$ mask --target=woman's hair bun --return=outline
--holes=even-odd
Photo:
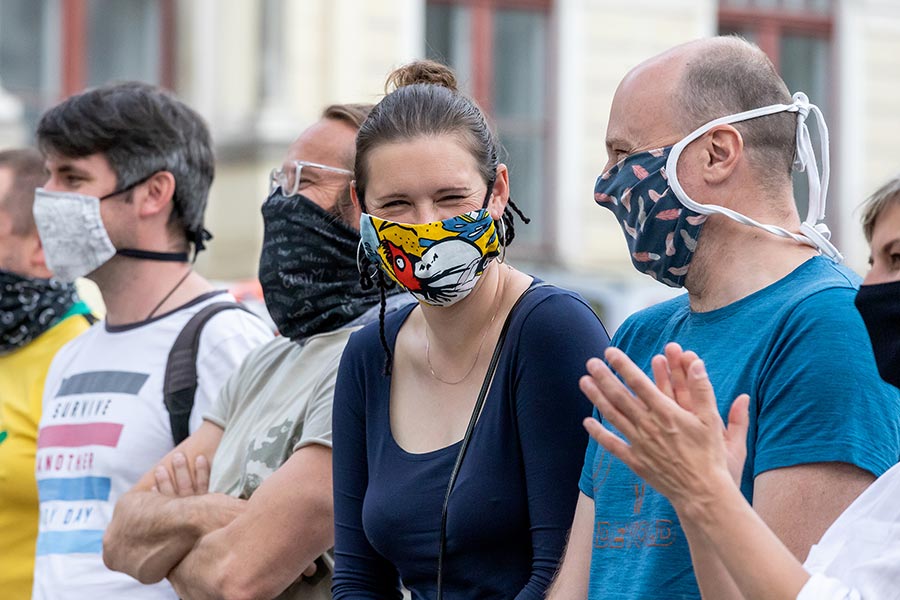
[[[454,92],[458,92],[456,76],[453,71],[447,66],[432,60],[419,60],[402,66],[395,70],[389,75],[385,85],[385,92],[388,93],[399,88],[416,84],[430,84],[444,87]]]

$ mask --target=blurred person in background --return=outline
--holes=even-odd
[[[717,37],[681,45],[634,68],[619,85],[612,104],[606,138],[608,164],[595,185],[595,202],[613,212],[622,227],[635,268],[672,287],[685,287],[688,293],[635,314],[620,327],[612,343],[649,375],[654,369],[653,358],[671,341],[704,356],[710,380],[727,400],[745,392],[752,398],[748,457],[741,476],[741,493],[796,558],[802,560],[831,523],[869,485],[896,462],[900,451],[900,395],[880,380],[862,319],[853,304],[860,277],[836,263],[841,259],[823,224],[828,166],[827,131],[820,112],[801,92],[792,96],[764,53],[756,46],[736,37]],[[643,598],[740,598],[740,593],[716,555],[692,555],[701,587],[697,587],[688,540],[701,535],[690,522],[680,522],[671,502],[592,439],[585,454],[578,504],[565,558],[550,598]],[[810,193],[807,218],[800,222],[790,176],[794,166],[807,171]],[[814,115],[823,139],[821,180],[806,121]]]
[[[39,511],[34,467],[44,383],[52,358],[63,345],[86,330],[93,321],[88,307],[79,299],[73,284],[54,279],[46,264],[32,213],[35,191],[47,178],[42,155],[31,148],[0,151],[0,489],[0,589],[9,600],[28,600],[31,594]]]
[[[458,89],[451,69],[430,61],[417,61],[393,72],[386,87],[396,87],[375,107],[357,137],[354,195],[363,213],[360,226],[363,248],[381,290],[392,280],[419,300],[352,335],[342,360],[335,392],[334,425],[335,573],[334,598],[401,598],[401,582],[416,599],[541,599],[559,562],[576,498],[574,487],[587,436],[580,424],[591,408],[576,386],[586,358],[605,348],[609,337],[588,304],[575,293],[539,282],[502,260],[515,234],[508,168],[499,161],[499,144],[482,111]]]
[[[637,396],[632,395],[599,360],[593,366],[594,377],[584,377],[583,387],[606,421],[627,434],[625,441],[592,419],[585,423],[595,440],[671,501],[680,519],[700,534],[689,539],[694,556],[716,556],[746,600],[888,600],[900,598],[900,465],[894,465],[852,503],[812,548],[803,565],[758,516],[740,492],[740,474],[745,458],[749,420],[746,395],[733,404],[726,429],[702,359],[673,345],[666,348],[666,356],[654,359],[658,364],[656,385],[621,352],[608,350],[607,359]],[[863,216],[864,233],[870,245],[870,270],[854,300],[868,331],[881,378],[900,388],[900,177],[895,177],[868,199]]]
[[[379,318],[379,289],[361,287],[357,263],[359,213],[349,199],[357,132],[372,106],[351,104],[326,107],[320,120],[303,132],[291,146],[282,167],[273,173],[271,193],[262,208],[265,234],[258,273],[267,307],[282,335],[252,352],[227,382],[200,429],[146,475],[136,487],[119,501],[103,545],[108,565],[150,583],[168,577],[181,597],[190,599],[239,598],[330,599],[333,534],[331,442],[332,405],[339,358],[352,331]],[[210,527],[207,512],[216,510],[218,494],[240,499],[239,510],[230,522]],[[201,456],[211,459],[211,475],[187,468]],[[387,298],[387,311],[410,300],[408,295]]]
[[[204,213],[214,170],[211,142],[207,127],[198,114],[166,92],[144,83],[124,83],[99,87],[71,97],[44,113],[35,132],[50,178],[35,193],[34,216],[49,270],[64,282],[85,276],[97,284],[107,310],[104,320],[66,346],[54,357],[45,386],[36,462],[41,515],[36,551],[33,598],[37,599],[95,600],[99,598],[160,599],[177,597],[168,582],[146,587],[126,575],[108,570],[101,559],[102,538],[117,499],[191,431],[197,430],[224,382],[250,350],[273,337],[262,321],[242,310],[204,311],[238,307],[228,293],[216,290],[192,268],[189,251],[199,252],[210,235],[203,228]],[[174,404],[164,391],[170,352],[183,329],[195,323],[196,345],[174,363],[180,369],[194,367],[193,387]],[[234,503],[226,503],[209,518],[225,518]]]

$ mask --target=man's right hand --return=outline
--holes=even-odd
[[[179,496],[181,497],[206,494],[208,490],[210,469],[208,461],[204,455],[200,454],[195,457],[193,475],[189,467],[187,457],[182,452],[175,452],[171,458],[172,473],[162,462],[154,470],[155,484],[153,489],[164,495],[174,497]]]

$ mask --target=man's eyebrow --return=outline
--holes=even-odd
[[[74,174],[86,177],[90,176],[88,172],[73,165],[68,163],[65,163],[57,167],[56,171],[61,174]]]
[[[626,149],[630,147],[630,143],[626,140],[619,138],[611,137],[613,138],[606,138],[605,144],[607,148],[618,147]]]

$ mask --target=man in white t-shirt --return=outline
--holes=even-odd
[[[168,355],[178,335],[193,316],[211,304],[234,299],[194,272],[188,255],[192,244],[195,255],[210,236],[203,228],[203,217],[214,168],[209,132],[199,115],[169,94],[146,84],[130,83],[100,87],[67,99],[41,116],[36,135],[50,178],[35,193],[34,215],[49,269],[63,281],[85,276],[97,283],[107,310],[105,319],[64,347],[52,362],[45,385],[36,461],[40,511],[33,599],[96,600],[100,598],[165,599],[178,597],[167,582],[146,587],[127,575],[108,570],[102,562],[102,538],[118,498],[175,445],[179,428],[164,403],[163,385]],[[201,330],[196,355],[197,386],[186,430],[196,431],[222,384],[250,351],[273,337],[261,320],[241,310],[225,310],[212,317]],[[224,499],[209,517],[223,518],[237,507]]]
[[[253,351],[227,382],[201,428],[120,500],[103,544],[106,564],[151,584],[167,576],[183,598],[249,597],[305,600],[330,598],[330,547],[334,544],[331,472],[331,418],[334,386],[341,353],[351,333],[367,322],[377,320],[380,307],[378,290],[361,288],[356,258],[359,213],[350,202],[349,191],[355,154],[355,135],[371,107],[367,105],[337,105],[326,108],[321,119],[295,140],[281,169],[273,173],[273,189],[262,209],[265,231],[259,274],[268,310],[283,336]],[[242,512],[224,526],[209,519],[224,494],[243,499]],[[393,296],[385,300],[387,311],[410,298]],[[212,457],[210,473],[205,457]]]

